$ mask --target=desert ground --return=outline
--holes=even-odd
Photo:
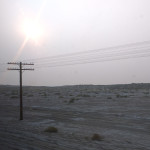
[[[11,86],[1,85],[0,88],[0,150],[150,150],[150,84],[131,84],[127,85],[109,85],[105,86],[99,85],[80,85],[72,86],[50,87],[41,87],[23,86],[23,112],[24,116],[23,120],[19,120],[19,86]],[[49,127],[53,127],[57,128],[58,132],[44,132]],[[92,137],[94,134],[98,134],[101,138],[93,140]]]

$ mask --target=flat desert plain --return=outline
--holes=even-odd
[[[99,85],[80,85],[72,86],[50,87],[41,87],[23,86],[23,113],[24,117],[23,120],[19,120],[19,86],[7,86],[1,85],[0,88],[0,150],[150,150],[150,84],[131,84],[127,85],[109,85],[105,86]],[[55,127],[58,132],[48,132],[44,131],[49,127]],[[93,138],[94,134],[96,134],[97,138]]]

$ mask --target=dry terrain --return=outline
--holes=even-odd
[[[23,87],[24,120],[20,121],[19,118],[19,87],[15,86],[0,86],[0,150],[150,150],[150,84],[132,84],[128,85],[119,85],[105,86],[87,85],[73,86],[51,87]],[[51,126],[57,128],[58,132],[53,133],[49,132],[45,132],[45,129]],[[93,141],[93,134],[97,134],[101,137]]]

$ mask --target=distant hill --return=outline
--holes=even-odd
[[[133,83],[131,84],[118,84],[114,85],[116,84],[112,85],[73,85],[57,86],[53,87],[45,86],[23,86],[23,88],[44,88],[42,89],[47,88],[59,88],[57,89],[64,88],[62,89],[68,88],[73,89],[71,88],[76,89],[88,89],[86,88],[93,89],[97,88],[100,89],[150,89],[150,83]],[[19,84],[18,86],[16,85],[0,85],[0,89],[7,88],[19,88]]]

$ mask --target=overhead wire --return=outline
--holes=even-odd
[[[120,53],[120,54],[123,53],[121,54],[126,53],[131,53],[136,52],[141,53],[139,52],[150,48],[150,44],[149,46],[137,48],[138,47],[130,49],[128,48],[129,49],[120,50],[116,50],[109,52],[108,51],[106,52],[93,53],[89,54],[80,55],[76,55],[68,57],[58,58],[60,59],[56,58],[54,60],[54,58],[52,59],[39,61],[35,62],[37,65],[40,64],[44,64],[50,62],[60,62],[72,60],[83,58],[91,58],[97,56],[95,57],[99,56],[104,55],[102,56],[109,55],[114,55]]]
[[[70,59],[66,58],[68,59],[53,60],[47,61],[49,62],[36,63],[36,66],[48,64],[62,63],[69,62],[67,61],[71,62],[84,60],[103,58],[107,57],[111,57],[123,55],[136,54],[145,53],[149,53],[150,51],[150,47],[147,48],[147,47],[143,49],[139,49],[130,51],[126,51],[111,53],[106,53],[94,55],[78,57],[73,57]]]
[[[124,59],[124,56],[127,60],[127,58],[131,58],[133,56],[135,58],[140,57],[144,57],[149,56],[150,50],[150,45],[143,45],[143,42],[141,46],[141,44],[134,45],[134,48],[132,43],[132,47],[130,47],[126,45],[122,47],[124,49],[114,49],[117,47],[113,47],[113,51],[100,51],[100,53],[92,53],[90,50],[91,54],[90,55],[86,53],[84,53],[84,55],[77,56],[75,55],[68,55],[72,57],[69,57],[69,59],[67,54],[67,57],[63,56],[63,58],[57,59],[47,60],[44,64],[42,61],[37,62],[35,65],[36,68],[49,67],[63,66],[68,65],[72,65],[86,63],[100,62],[103,61],[104,58],[106,62],[107,58],[109,60],[113,60]],[[148,41],[146,44],[150,44]],[[117,48],[119,47],[118,45]],[[57,58],[56,56],[55,58]],[[131,56],[128,56],[129,55]]]
[[[110,61],[125,59],[133,58],[148,57],[150,56],[150,41],[146,41],[142,42],[130,43],[128,44],[115,46],[98,49],[83,51],[71,53],[64,54],[52,56],[37,58],[22,60],[22,62],[33,61],[34,61],[35,65],[35,68],[39,68],[51,67],[66,66],[70,65],[83,64],[99,62]],[[0,66],[6,65],[6,63],[0,63]]]
[[[41,66],[36,66],[34,67],[38,69],[39,68],[57,67],[62,66],[68,66],[72,65],[85,64],[93,63],[100,62],[112,61],[117,60],[129,59],[134,58],[149,57],[150,55],[150,54],[145,53],[147,54],[137,55],[131,55],[133,56],[129,55],[120,57],[121,56],[117,57],[104,59],[98,59],[100,60],[97,59],[88,61],[90,60],[87,60],[75,62],[70,62],[63,64],[56,64]]]
[[[74,56],[79,55],[84,55],[93,53],[104,52],[109,51],[107,52],[113,51],[117,49],[128,48],[128,47],[139,46],[143,45],[150,44],[150,41],[143,41],[145,42],[140,42],[132,43],[124,45],[114,46],[105,48],[90,50],[77,52],[65,54],[63,54],[52,56],[37,58],[23,60],[24,62],[27,61],[42,62],[40,61],[54,59],[65,58]]]

